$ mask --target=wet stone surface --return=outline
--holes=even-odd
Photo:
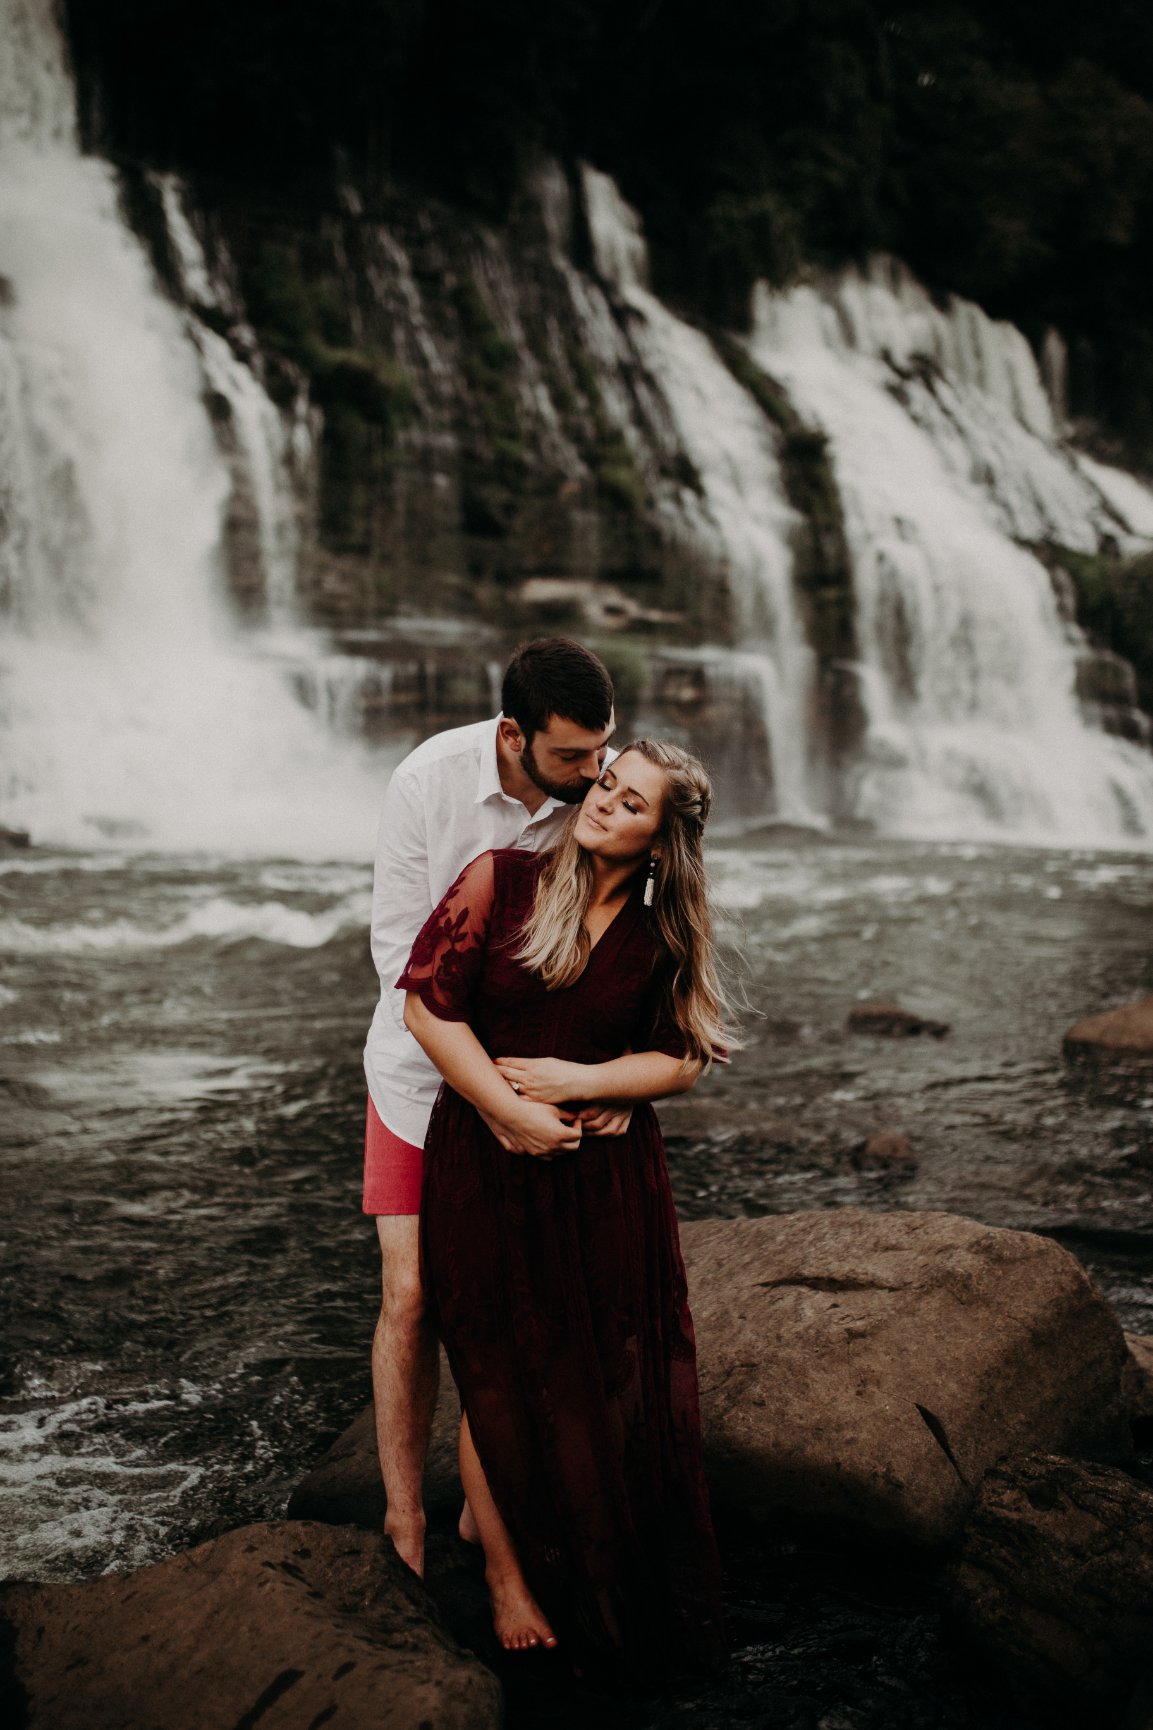
[[[506,1689],[509,1730],[585,1730],[593,1722],[607,1730],[715,1730],[722,1725],[777,1730],[1045,1730],[1040,1720],[1017,1711],[952,1648],[945,1630],[936,1576],[929,1570],[828,1547],[757,1537],[728,1524],[719,1530],[726,1571],[726,1603],[731,1655],[725,1671],[710,1682],[681,1682],[664,1694],[624,1688],[616,1680],[573,1679],[557,1653],[518,1660],[498,1653],[489,1631],[479,1558],[447,1533],[436,1533],[430,1542],[428,1582],[454,1635],[498,1672]]]

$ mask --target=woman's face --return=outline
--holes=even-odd
[[[580,846],[605,861],[622,862],[647,858],[660,828],[665,787],[665,772],[637,752],[626,752],[604,769],[583,800],[575,831]]]

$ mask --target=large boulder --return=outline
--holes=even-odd
[[[1138,1062],[1153,1061],[1153,994],[1107,1012],[1077,1021],[1065,1034],[1063,1044],[1065,1055],[1076,1061],[1095,1063]]]
[[[1136,1696],[1143,1700],[1153,1679],[1153,1493],[1122,1471],[1040,1454],[1006,1461],[987,1475],[950,1568],[950,1596],[959,1627],[969,1643],[1003,1672],[1020,1705],[1048,1707],[1048,1718],[1103,1727],[1115,1722]],[[1130,1712],[1125,1722],[1149,1722]]]
[[[260,1724],[260,1730],[295,1730],[322,1725],[331,1730],[495,1730],[503,1721],[501,1690],[496,1678],[442,1630],[430,1598],[382,1537],[313,1523],[284,1522],[249,1526],[131,1575],[111,1575],[79,1585],[9,1585],[0,1592],[0,1612],[8,1623],[10,1721],[35,1730],[213,1730]]]
[[[382,1530],[386,1501],[380,1471],[373,1410],[370,1405],[361,1413],[292,1492],[286,1511],[289,1518],[355,1524],[371,1530]],[[433,1423],[424,1481],[425,1507],[431,1513],[459,1511],[463,1498],[457,1465],[460,1403],[447,1363],[442,1354],[439,1392]]]
[[[1129,1354],[1119,1325],[1074,1258],[1050,1240],[941,1213],[879,1213],[841,1209],[751,1220],[696,1222],[682,1229],[697,1336],[708,1471],[716,1499],[760,1520],[827,1524],[922,1546],[938,1546],[957,1534],[985,1471],[1005,1454],[1035,1450],[1120,1457],[1132,1447],[1120,1381]]]
[[[1124,1335],[1130,1355],[1124,1369],[1123,1390],[1136,1445],[1143,1448],[1153,1445],[1153,1337],[1128,1334]]]
[[[697,1333],[708,1474],[717,1502],[764,1521],[831,1525],[926,1546],[942,1543],[958,1530],[984,1471],[1003,1454],[1034,1449],[1121,1455],[1129,1451],[1134,1374],[1121,1328],[1074,1258],[1049,1240],[937,1213],[882,1213],[845,1209],[754,1220],[692,1222],[681,1227]],[[379,1526],[384,1508],[370,1411],[363,1414],[294,1493],[289,1510],[298,1516]],[[426,1482],[427,1505],[456,1508],[460,1492],[452,1458],[457,1406],[445,1375]]]

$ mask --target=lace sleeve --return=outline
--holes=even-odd
[[[418,933],[405,970],[396,983],[396,989],[416,992],[428,1009],[442,1020],[467,1021],[484,954],[494,894],[493,854],[489,851],[467,865]]]

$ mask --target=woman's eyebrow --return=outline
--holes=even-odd
[[[626,787],[625,792],[647,806],[649,802],[646,797],[634,788]]]

